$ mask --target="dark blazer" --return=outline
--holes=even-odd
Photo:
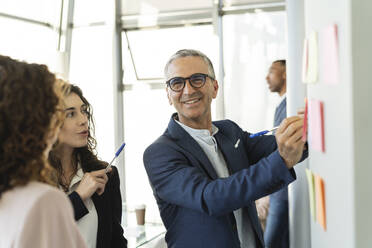
[[[284,187],[284,188],[270,195],[270,200],[268,214],[266,222],[266,226],[264,235],[265,245],[270,248],[289,248],[289,221],[288,198],[288,187]],[[285,97],[276,109],[274,119],[274,126],[279,126],[282,120],[286,118],[286,99]]]
[[[213,122],[219,129],[218,133],[214,136],[224,156],[231,175],[227,178],[218,178],[214,169],[206,155],[196,141],[178,124],[173,119],[177,115],[173,115],[164,134],[146,149],[144,156],[144,163],[160,212],[164,224],[167,230],[165,238],[169,248],[203,248],[207,247],[220,248],[239,248],[240,244],[233,211],[240,208],[247,211],[254,231],[257,247],[264,247],[262,231],[258,220],[254,201],[287,185],[296,178],[294,169],[288,170],[279,154],[274,136],[263,136],[249,139],[249,133],[245,132],[233,122],[228,120]]]
[[[117,169],[116,167],[112,166],[112,172],[108,175],[109,179],[105,187],[104,193],[100,196],[96,193],[91,196],[96,209],[98,217],[97,246],[97,248],[119,248],[127,247],[127,241],[123,235],[123,230],[121,226],[122,208],[120,189],[120,181]],[[88,213],[88,211],[79,195],[74,191],[69,196],[73,206],[75,218],[75,220],[78,220]]]

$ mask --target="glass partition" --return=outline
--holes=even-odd
[[[284,11],[279,12],[267,12],[251,13],[236,15],[228,15],[223,17],[224,35],[224,58],[225,80],[225,111],[226,117],[235,121],[247,131],[254,132],[266,129],[272,127],[275,108],[278,102],[278,94],[270,92],[265,78],[272,61],[279,59],[285,59],[287,55],[286,36],[286,15]]]

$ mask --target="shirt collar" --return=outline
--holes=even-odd
[[[210,134],[209,130],[205,129],[196,129],[189,127],[186,125],[182,123],[175,119],[176,122],[182,127],[192,136],[201,137],[201,138],[206,137],[213,136],[219,131],[217,127],[212,123],[212,134]]]
[[[81,167],[80,161],[79,163],[78,161],[78,166],[77,171],[75,175],[72,179],[70,183],[69,189],[70,189],[76,184],[80,182],[84,175],[84,173]]]
[[[282,101],[286,98],[286,93],[283,94],[283,95],[279,97],[279,104],[283,102]]]

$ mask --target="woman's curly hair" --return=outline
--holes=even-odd
[[[64,116],[60,110],[62,101],[61,101],[63,86],[57,84],[55,75],[51,73],[45,65],[33,64],[17,61],[5,56],[0,56],[0,197],[5,192],[17,186],[26,184],[31,181],[38,181],[45,182],[49,184],[55,185],[54,170],[49,164],[44,154],[47,144],[47,140],[54,136],[63,121]]]
[[[107,165],[107,163],[98,159],[97,155],[96,148],[97,143],[94,137],[94,132],[95,128],[93,116],[93,111],[91,106],[87,99],[84,96],[82,91],[77,85],[69,84],[68,88],[65,92],[65,97],[73,93],[77,95],[82,101],[86,107],[86,111],[88,120],[88,130],[87,145],[79,148],[75,148],[72,155],[72,159],[75,172],[74,175],[77,171],[77,165],[79,162],[82,168],[83,172],[89,172],[105,168]],[[57,142],[49,154],[49,161],[52,166],[57,170],[57,179],[60,186],[66,191],[68,191],[68,185],[64,185],[62,178],[63,172],[61,161],[59,146]]]

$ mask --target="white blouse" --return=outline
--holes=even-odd
[[[96,244],[98,227],[98,217],[96,209],[94,204],[91,198],[86,199],[84,203],[89,212],[84,216],[77,221],[78,228],[89,248],[96,248]],[[70,183],[69,190],[68,194],[76,190],[80,182],[84,175],[84,173],[80,165],[80,163],[78,166],[78,170],[76,174],[72,179]]]
[[[31,182],[24,186],[18,186],[2,194],[0,201],[0,248],[24,248],[28,247],[49,248],[62,248],[66,247],[77,248],[86,247],[83,239],[79,232],[74,219],[73,210],[70,201],[63,192],[46,184],[38,182]]]

